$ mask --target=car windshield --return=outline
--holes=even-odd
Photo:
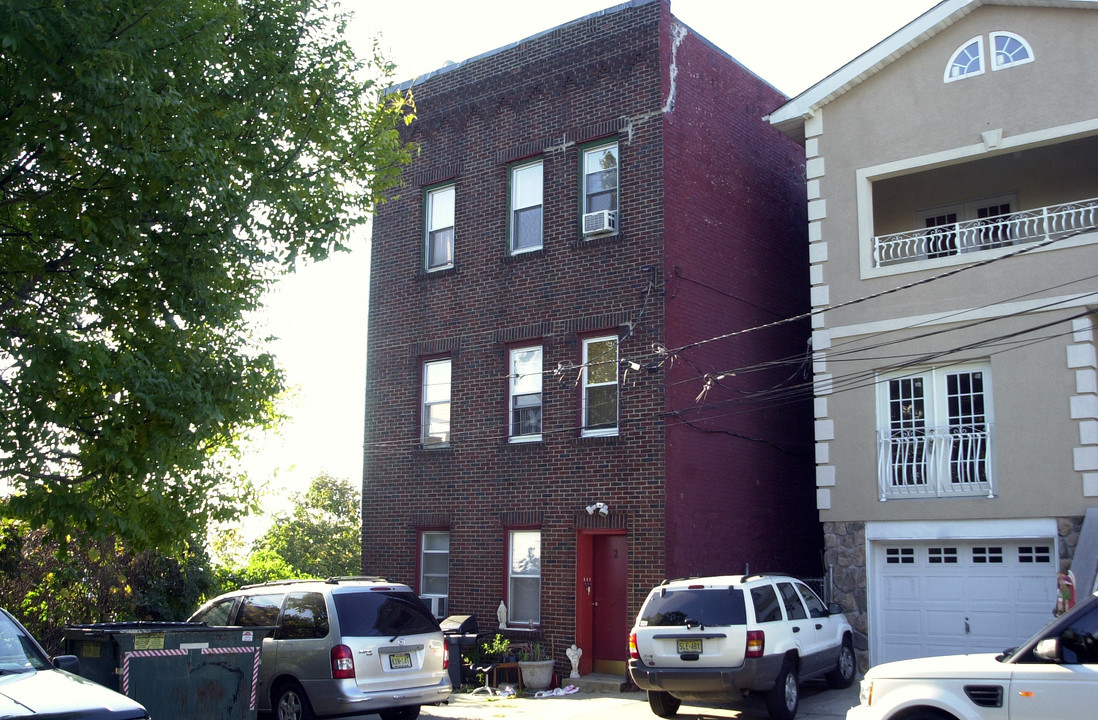
[[[740,588],[663,588],[652,594],[642,610],[640,621],[641,626],[680,626],[687,625],[710,626],[723,626],[742,625],[746,623],[746,617],[743,593]]]
[[[349,637],[389,637],[437,632],[441,629],[438,624],[415,594],[408,592],[382,592],[361,591],[332,593],[342,635]]]
[[[19,673],[52,668],[47,658],[42,655],[33,642],[22,630],[5,615],[0,612],[0,674]]]

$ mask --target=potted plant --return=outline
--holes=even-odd
[[[540,642],[530,642],[519,654],[519,664],[523,685],[527,688],[533,690],[543,690],[548,688],[552,682],[553,671],[555,663],[550,649]]]

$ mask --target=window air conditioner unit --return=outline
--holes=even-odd
[[[420,596],[420,598],[429,608],[433,616],[437,619],[441,619],[448,616],[448,598],[444,596]]]
[[[604,210],[591,213],[587,213],[583,215],[583,231],[584,235],[588,235],[617,232],[617,211],[611,210]]]

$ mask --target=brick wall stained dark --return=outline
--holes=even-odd
[[[542,630],[555,644],[558,655],[577,638],[577,546],[581,532],[626,532],[628,547],[628,617],[632,619],[649,588],[671,574],[742,571],[746,562],[814,573],[822,546],[815,514],[810,405],[803,401],[730,413],[692,407],[704,373],[804,353],[808,327],[798,324],[735,342],[711,343],[663,364],[653,348],[674,347],[808,309],[803,164],[797,147],[760,120],[783,99],[775,90],[691,31],[683,37],[663,0],[635,0],[428,76],[414,85],[418,116],[405,132],[421,148],[400,191],[379,209],[373,225],[363,489],[363,571],[417,585],[417,536],[422,529],[450,530],[450,612],[476,615],[491,630],[505,582],[506,526],[540,527],[542,534]],[[583,338],[594,333],[620,335],[619,434],[615,437],[581,438],[577,381]],[[617,139],[620,165],[620,233],[588,241],[579,232],[579,153],[586,142]],[[507,369],[509,347],[540,342],[544,351],[543,442],[508,444]],[[536,158],[544,167],[544,242],[540,251],[510,257],[507,244],[508,172],[514,162]],[[435,356],[452,359],[451,444],[445,449],[423,449],[419,443],[420,363]],[[424,188],[446,181],[456,186],[455,267],[438,273],[423,272]],[[792,371],[784,369],[719,386],[710,396],[719,404],[780,382]],[[611,505],[609,518],[591,517],[582,508],[597,500]]]

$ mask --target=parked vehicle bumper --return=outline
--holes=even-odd
[[[452,693],[452,687],[448,677],[439,680],[435,685],[368,692],[362,692],[353,680],[331,680],[310,682],[304,687],[316,715],[365,714],[374,712],[378,709],[415,705],[436,704],[446,701]]]
[[[780,655],[748,659],[740,667],[676,668],[646,667],[636,660],[631,660],[629,666],[631,676],[635,684],[643,690],[664,691],[681,698],[741,694],[748,691],[765,691],[772,688],[784,658]]]

